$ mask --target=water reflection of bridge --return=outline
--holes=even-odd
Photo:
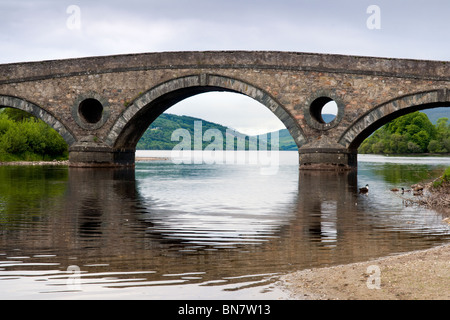
[[[218,280],[233,283],[245,282],[248,278],[239,276],[275,274],[305,268],[363,260],[399,251],[416,249],[418,244],[426,246],[432,244],[433,235],[427,235],[422,243],[413,232],[392,230],[384,226],[373,207],[370,196],[358,195],[356,172],[300,172],[298,183],[292,187],[292,200],[276,210],[286,210],[282,219],[270,221],[272,229],[266,228],[263,221],[260,229],[265,231],[258,241],[235,243],[226,247],[227,239],[223,237],[221,246],[198,244],[170,226],[159,232],[164,222],[161,218],[162,213],[150,195],[142,195],[134,169],[109,170],[70,168],[65,192],[54,201],[55,210],[45,207],[40,224],[26,232],[12,231],[7,234],[17,241],[2,250],[13,252],[17,242],[23,243],[22,253],[30,252],[28,262],[32,262],[34,253],[44,248],[54,254],[46,261],[60,264],[60,268],[65,271],[68,265],[77,265],[85,272],[92,273],[115,272],[119,283],[121,277],[126,278],[126,285],[133,286],[132,277],[140,278],[140,285],[170,284],[170,280],[185,281],[189,283],[201,283]],[[217,225],[217,230],[209,230],[217,238],[221,226]],[[197,224],[208,223],[209,227],[214,226],[214,221],[201,221]],[[182,278],[186,274],[196,272],[194,277]],[[38,263],[35,268],[43,269]],[[240,230],[245,230],[245,226],[240,226]],[[126,272],[136,272],[133,276]],[[269,235],[266,230],[273,230]]]
[[[69,172],[69,180],[65,196],[66,210],[59,215],[49,217],[48,228],[52,230],[48,240],[58,252],[55,258],[61,263],[87,265],[92,265],[86,268],[93,272],[102,268],[94,265],[108,265],[108,270],[124,271],[157,270],[157,274],[151,274],[152,280],[164,274],[182,274],[194,268],[209,270],[202,277],[202,281],[220,278],[228,275],[276,273],[304,267],[341,263],[389,254],[393,251],[415,249],[407,232],[394,232],[378,226],[374,229],[373,220],[366,199],[357,193],[357,178],[355,172],[301,172],[297,192],[292,202],[284,209],[292,211],[291,219],[287,225],[284,220],[273,234],[252,245],[239,244],[230,249],[197,246],[180,236],[173,235],[167,239],[168,228],[163,235],[151,231],[154,219],[158,219],[158,210],[142,198],[136,185],[135,170],[80,170],[72,167]],[[77,257],[77,261],[71,261],[69,257]]]

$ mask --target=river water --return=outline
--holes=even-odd
[[[166,160],[137,162],[135,169],[119,170],[79,169],[62,166],[0,166],[0,299],[275,299],[288,297],[274,285],[280,275],[301,269],[355,262],[440,245],[450,241],[450,229],[439,212],[405,204],[400,194],[389,191],[439,176],[450,163],[450,158],[359,156],[358,171],[351,173],[298,171],[298,154],[294,152],[280,152],[276,162],[257,163],[180,161]],[[139,152],[137,156],[171,156],[166,152]],[[359,194],[358,188],[368,184],[370,189],[369,194]]]

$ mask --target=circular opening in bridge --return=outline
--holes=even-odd
[[[82,101],[79,106],[79,113],[83,119],[83,120],[87,122],[87,123],[94,124],[98,123],[102,118],[103,109],[103,105],[97,100],[93,98],[89,98]]]
[[[313,119],[318,122],[322,124],[327,124],[331,122],[336,118],[338,111],[338,107],[335,101],[328,97],[319,97],[313,101],[310,107],[310,113]]]

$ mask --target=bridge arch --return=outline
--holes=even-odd
[[[305,135],[291,114],[279,103],[265,91],[240,80],[224,76],[208,74],[200,74],[176,78],[160,84],[154,87],[142,94],[132,102],[115,123],[108,135],[105,143],[117,150],[131,150],[135,148],[139,140],[151,123],[166,110],[175,104],[189,97],[202,93],[215,91],[232,92],[246,95],[256,100],[265,106],[275,114],[284,124],[299,147],[306,143]]]
[[[421,110],[439,107],[450,107],[450,90],[446,89],[435,90],[415,93],[397,98],[384,103],[377,106],[357,119],[340,137],[339,143],[349,150],[356,151],[363,141],[379,128],[391,121],[399,117],[416,111]]]
[[[9,107],[19,109],[23,111],[27,112],[31,114],[37,118],[42,120],[60,134],[67,144],[71,146],[76,140],[71,132],[53,115],[39,106],[24,99],[12,96],[0,95],[0,107]]]

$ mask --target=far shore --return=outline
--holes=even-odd
[[[68,166],[69,164],[69,160],[55,160],[51,161],[16,161],[0,162],[0,166],[44,166],[48,165],[57,166]],[[165,157],[136,157],[135,161],[137,162],[148,161],[166,161],[170,159],[171,158]]]
[[[390,157],[418,157],[422,156],[427,157],[450,157],[450,153],[404,153],[398,154],[394,153],[390,154],[376,154],[370,153],[372,154],[357,154],[360,155],[376,155]]]
[[[136,157],[135,160],[136,162],[145,161],[166,161],[170,159],[171,158],[165,157]]]
[[[38,160],[36,161],[0,161],[0,166],[18,166],[22,165],[25,166],[30,165],[28,166],[47,165],[69,165],[69,160],[56,160],[48,161]],[[376,155],[388,157],[394,157],[398,156],[407,157],[421,156],[426,157],[449,157],[450,153],[421,153],[417,154],[366,154],[369,155]],[[170,157],[150,157],[142,156],[140,157],[136,156],[135,160],[136,162],[151,161],[165,161],[170,160]],[[297,151],[295,150],[288,150],[291,151]]]
[[[51,165],[55,166],[59,165],[64,166],[69,164],[69,160],[54,160],[52,161],[18,161],[0,162],[0,166],[36,166]]]

